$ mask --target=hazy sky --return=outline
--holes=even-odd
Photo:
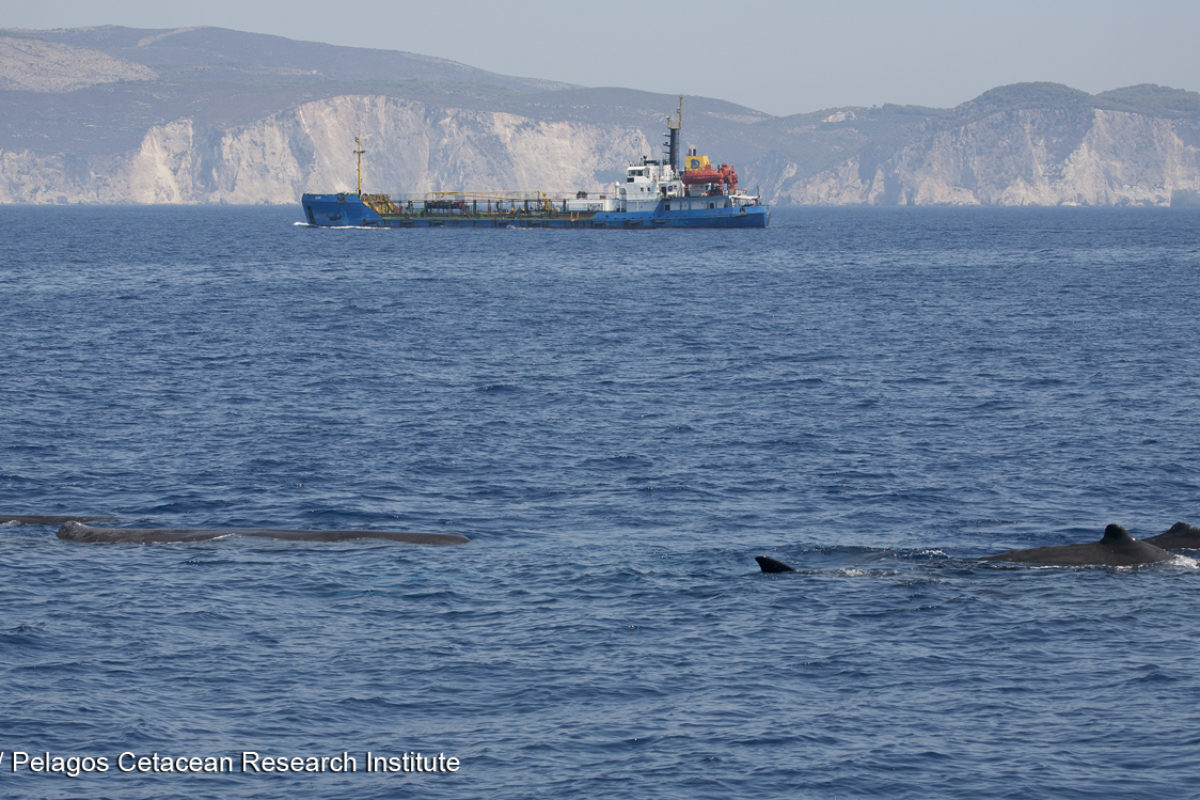
[[[656,92],[717,97],[780,116],[838,106],[895,103],[950,108],[998,85],[1027,81],[1057,81],[1091,93],[1145,82],[1200,91],[1200,49],[1194,42],[1200,27],[1200,3],[1195,0],[848,0],[692,0],[596,0],[587,4],[570,0],[444,0],[366,2],[215,0],[187,4],[158,0],[42,0],[38,2],[6,2],[0,13],[0,27],[49,28],[111,24],[150,28],[211,25],[334,44],[401,50],[446,58],[503,74],[545,78],[589,86],[617,86]]]

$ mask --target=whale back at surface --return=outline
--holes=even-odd
[[[11,514],[7,515],[0,515],[0,524],[33,525],[60,525],[68,521],[85,522],[115,519],[113,517],[105,516],[54,515],[53,515]]]
[[[1173,560],[1175,556],[1155,544],[1135,539],[1126,529],[1119,525],[1111,524],[1105,530],[1104,537],[1097,542],[1014,550],[978,559],[982,561],[989,561],[1071,566],[1077,565],[1133,566]]]
[[[58,538],[72,541],[100,543],[134,543],[141,544],[195,542],[237,536],[307,542],[338,542],[362,539],[382,540],[415,544],[440,545],[464,544],[470,540],[458,534],[352,530],[318,531],[261,528],[241,529],[134,529],[93,527],[73,520],[62,523],[58,531]]]
[[[1200,528],[1183,522],[1176,522],[1173,526],[1163,533],[1145,539],[1145,541],[1166,549],[1200,549]]]

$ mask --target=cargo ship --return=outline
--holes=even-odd
[[[680,227],[765,228],[769,224],[770,208],[760,202],[760,196],[740,190],[736,171],[726,163],[718,165],[691,148],[680,166],[679,135],[682,125],[682,97],[677,118],[667,117],[666,159],[654,160],[645,157],[627,167],[623,183],[616,183],[601,193],[578,192],[568,197],[554,197],[542,192],[480,192],[442,191],[413,196],[362,193],[362,150],[360,137],[355,138],[359,186],[355,193],[320,194],[304,193],[301,202],[309,226],[400,228],[424,227],[619,228],[676,228]]]

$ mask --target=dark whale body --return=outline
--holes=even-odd
[[[1043,547],[1010,551],[978,559],[982,561],[990,561],[1055,565],[1087,565],[1130,566],[1171,561],[1175,556],[1155,544],[1137,540],[1121,525],[1111,524],[1106,527],[1103,538],[1097,542],[1080,544]]]
[[[1097,542],[1014,550],[978,559],[984,561],[1073,566],[1082,565],[1131,566],[1169,561],[1176,557],[1163,546],[1181,549],[1200,548],[1200,527],[1178,523],[1162,534],[1140,541],[1134,538],[1124,527],[1114,524],[1108,525],[1101,540]],[[798,571],[787,564],[766,556],[755,556],[761,572],[774,574]]]
[[[1200,549],[1200,528],[1183,522],[1176,522],[1173,526],[1163,533],[1142,540],[1166,549]]]
[[[58,538],[73,541],[103,543],[136,543],[140,544],[194,542],[236,536],[307,542],[338,542],[360,539],[370,539],[430,545],[449,545],[467,543],[469,538],[457,534],[372,531],[359,530],[317,531],[260,528],[242,529],[131,529],[94,527],[71,520],[62,524],[57,533]]]
[[[6,523],[32,525],[59,525],[70,521],[85,522],[105,520],[110,520],[114,517],[104,516],[51,515],[0,515],[0,524]]]

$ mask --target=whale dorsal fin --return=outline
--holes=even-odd
[[[784,563],[769,557],[763,556],[756,556],[755,558],[763,573],[773,573],[796,572],[794,568]]]
[[[1103,538],[1099,541],[1102,544],[1114,545],[1136,541],[1134,537],[1123,527],[1117,524],[1110,524],[1106,527]]]

